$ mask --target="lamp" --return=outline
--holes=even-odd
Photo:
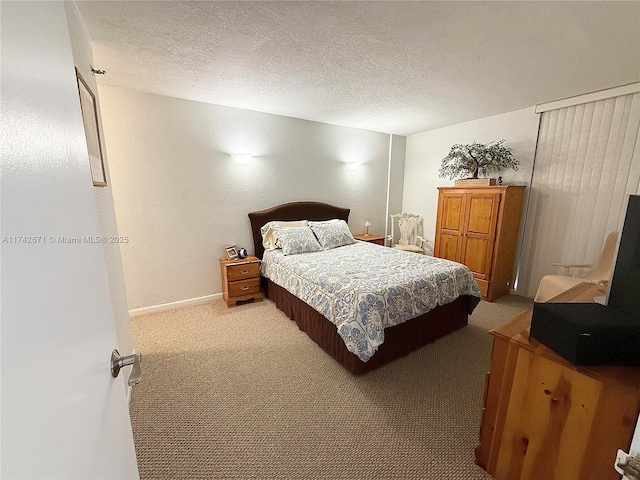
[[[364,224],[365,228],[366,226],[366,231],[365,235],[368,236],[369,234],[369,228],[373,225],[369,222],[371,221],[366,220]]]
[[[230,154],[231,158],[237,163],[241,165],[245,165],[249,163],[249,162],[253,157],[253,155],[249,154]]]
[[[348,169],[353,171],[357,169],[360,165],[360,163],[354,162],[345,162],[346,165]]]

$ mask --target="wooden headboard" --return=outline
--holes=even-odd
[[[335,206],[318,202],[293,202],[280,205],[260,211],[248,213],[251,225],[255,250],[255,254],[258,258],[262,258],[264,251],[260,229],[267,222],[276,220],[285,221],[305,220],[320,221],[334,219],[341,219],[348,222],[350,209]]]

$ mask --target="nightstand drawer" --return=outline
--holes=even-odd
[[[247,263],[236,265],[227,265],[227,277],[230,282],[233,281],[252,278],[259,277],[260,273],[260,267],[258,262],[253,263]]]
[[[252,278],[251,279],[235,281],[229,283],[229,297],[236,297],[249,294],[256,293],[260,291],[260,278]]]

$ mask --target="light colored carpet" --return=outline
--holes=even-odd
[[[229,309],[220,301],[137,317],[131,321],[135,347],[143,356],[143,381],[132,390],[131,417],[141,478],[289,479],[489,479],[488,474],[474,464],[474,449],[477,445],[485,374],[489,366],[491,339],[487,331],[533,305],[530,300],[509,295],[492,304],[481,301],[468,326],[389,365],[360,377],[351,375],[319,348],[269,301]]]

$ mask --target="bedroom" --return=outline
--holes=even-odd
[[[120,332],[126,339],[129,311],[220,294],[221,288],[217,259],[228,242],[250,247],[252,238],[246,213],[288,201],[310,199],[351,207],[350,225],[354,233],[361,233],[366,219],[373,223],[372,232],[384,234],[387,213],[402,209],[422,214],[426,220],[434,222],[436,187],[447,181],[437,178],[438,162],[453,142],[505,138],[516,146],[523,167],[505,181],[528,183],[535,147],[538,117],[533,111],[534,104],[638,81],[638,49],[632,15],[620,15],[632,23],[627,29],[607,24],[607,31],[594,33],[593,44],[612,37],[620,52],[609,45],[608,54],[574,56],[580,64],[611,61],[615,65],[597,66],[579,76],[582,83],[573,83],[563,77],[556,85],[557,90],[532,99],[518,107],[454,120],[436,127],[380,133],[374,127],[368,130],[202,103],[115,86],[98,86],[111,188],[94,188],[99,211],[101,223],[109,216],[108,204],[113,193],[119,234],[138,240],[121,247],[124,280],[116,281],[120,254],[105,246],[105,254],[110,283],[112,301]],[[102,64],[101,40],[91,39],[96,68],[106,68],[105,82],[119,73]],[[255,156],[251,165],[237,166],[228,155],[241,149]],[[144,63],[150,77],[163,75],[163,65]],[[591,27],[607,17],[611,5],[597,11]],[[71,24],[69,29],[80,28],[71,35],[74,40],[98,31],[83,32],[83,26]],[[131,343],[119,337],[121,351],[131,352]],[[363,162],[356,171],[346,169],[344,162]],[[390,156],[393,165],[389,189],[388,174]],[[86,42],[79,41],[80,49],[88,56]],[[470,93],[460,103],[475,103]],[[419,116],[409,110],[401,115],[408,118]],[[476,87],[489,95],[490,85]],[[512,89],[513,84],[499,86],[501,90]],[[540,80],[525,84],[532,89]],[[96,80],[85,72],[88,81]]]

